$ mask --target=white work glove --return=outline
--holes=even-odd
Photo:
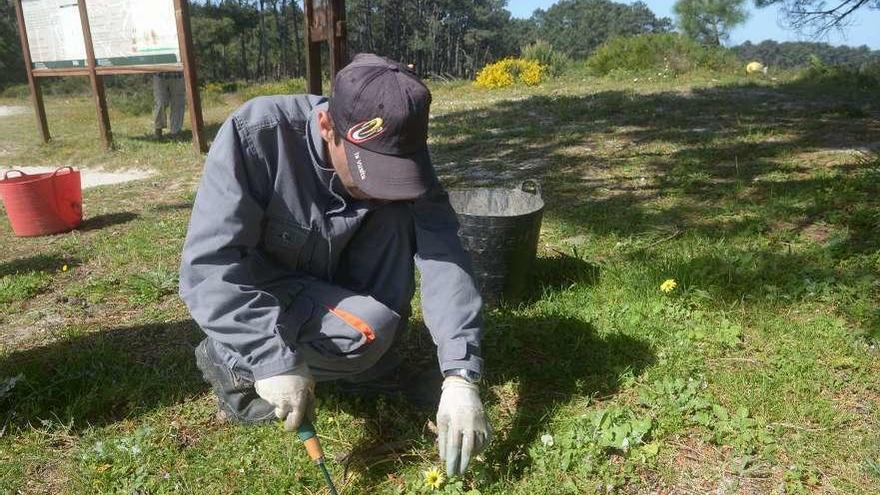
[[[441,459],[445,461],[448,477],[464,473],[471,459],[477,455],[491,441],[491,427],[485,414],[479,395],[478,386],[461,377],[453,376],[444,379],[437,417],[439,452]]]
[[[284,430],[289,431],[296,431],[303,422],[305,418],[314,419],[315,397],[314,393],[315,381],[311,374],[307,365],[302,365],[293,371],[267,378],[256,380],[255,387],[257,394],[263,399],[275,407],[275,415],[284,421]]]

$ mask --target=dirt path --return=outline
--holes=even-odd
[[[28,107],[24,106],[10,106],[0,105],[0,118],[13,115],[24,113],[28,111]]]
[[[118,184],[148,178],[154,174],[152,170],[138,169],[133,169],[110,172],[105,171],[99,168],[90,169],[88,168],[80,168],[82,186],[84,189],[103,185]],[[35,174],[55,171],[56,167],[15,167],[15,170],[19,170],[27,174]],[[0,170],[0,178],[2,178],[8,169]],[[18,174],[12,174],[13,177]]]

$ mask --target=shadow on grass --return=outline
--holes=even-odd
[[[158,137],[152,132],[141,135],[131,136],[131,139],[138,141],[154,143],[175,143],[192,142],[192,138],[193,134],[191,129],[184,129],[176,134],[168,134],[167,130],[163,135]],[[204,123],[203,134],[204,138],[209,142],[213,140],[222,124],[222,122]]]
[[[489,400],[512,415],[509,429],[499,435],[487,453],[487,465],[495,477],[502,475],[517,477],[532,463],[527,454],[528,447],[543,433],[548,432],[548,423],[558,408],[571,404],[575,398],[604,397],[616,393],[621,380],[626,376],[637,376],[656,359],[648,342],[619,334],[599,335],[590,323],[566,316],[528,317],[500,314],[493,318],[486,337],[486,359],[490,364],[486,379],[489,385],[512,384],[518,395],[502,392]]]
[[[57,254],[41,254],[32,256],[20,258],[0,263],[0,278],[10,275],[25,273],[45,272],[50,273],[61,271],[64,265],[72,266],[76,266],[81,263],[78,259],[63,255]]]
[[[519,477],[530,464],[527,450],[546,429],[558,408],[570,405],[578,398],[603,397],[614,394],[624,376],[637,376],[656,359],[648,342],[617,334],[600,336],[590,323],[565,316],[520,316],[508,310],[494,310],[487,316],[484,355],[487,364],[482,396],[487,407],[495,407],[501,414],[503,428],[496,431],[493,442],[484,454],[485,463],[475,462],[474,466],[491,479]],[[364,419],[367,437],[352,449],[351,464],[345,467],[357,469],[370,486],[388,480],[387,476],[400,468],[394,462],[404,461],[415,446],[420,445],[436,456],[436,447],[425,442],[434,442],[434,435],[425,428],[427,421],[434,421],[435,410],[418,409],[401,400],[396,402],[354,400],[339,396],[328,398],[334,405]],[[420,364],[424,369],[437,365],[433,360],[436,350],[423,338],[417,350]],[[408,341],[420,340],[418,335],[408,335]],[[486,394],[488,386],[496,390],[497,394]]]
[[[21,427],[46,421],[59,421],[78,430],[90,426],[107,424],[138,415],[155,408],[175,403],[208,390],[195,365],[192,349],[202,337],[201,330],[191,321],[176,322],[125,327],[73,336],[42,346],[11,353],[0,359],[0,377],[22,376],[7,396],[0,396],[0,410],[5,411],[2,427],[10,425]]]
[[[880,159],[870,151],[880,148],[880,106],[871,92],[821,89],[799,81],[775,86],[733,85],[651,93],[616,90],[584,95],[538,95],[435,116],[432,120],[432,150],[437,171],[451,187],[514,185],[527,178],[541,181],[546,205],[545,220],[573,238],[618,241],[614,253],[649,266],[671,267],[660,276],[717,281],[709,294],[724,302],[763,298],[767,289],[778,290],[781,303],[810,293],[810,283],[856,288],[864,277],[877,279],[863,261],[880,247]],[[689,263],[668,262],[662,255],[687,244],[697,249]],[[652,245],[673,231],[682,234],[659,251],[632,253],[626,251]],[[704,255],[716,244],[724,246],[725,254],[713,257]]]
[[[97,230],[108,227],[127,223],[138,218],[138,214],[131,212],[118,212],[116,213],[104,214],[91,217],[86,217],[81,224],[76,230],[82,232],[87,232]]]
[[[714,238],[731,234],[726,223],[705,214],[763,201],[770,217],[800,215],[803,206],[787,199],[811,199],[810,188],[796,187],[789,193],[786,180],[802,180],[805,173],[821,172],[822,163],[791,163],[793,153],[845,151],[880,143],[880,128],[876,127],[877,102],[867,93],[849,99],[840,94],[817,93],[795,83],[776,87],[737,85],[693,89],[687,92],[638,93],[630,91],[607,91],[581,96],[540,95],[513,101],[501,101],[484,107],[439,115],[432,120],[433,151],[438,172],[448,185],[513,185],[525,179],[541,179],[549,216],[600,234],[638,234],[652,231],[657,225],[675,223]],[[661,208],[652,203],[665,198],[676,198],[674,204]],[[855,114],[844,109],[865,107],[865,111]]]
[[[193,207],[193,202],[189,201],[181,201],[177,202],[158,204],[151,207],[151,210],[158,212],[172,212],[182,210],[191,210]]]
[[[648,342],[620,334],[599,335],[589,322],[562,315],[524,315],[511,306],[485,310],[483,352],[486,365],[482,397],[486,405],[500,411],[504,428],[498,431],[485,455],[486,463],[474,463],[491,478],[518,477],[530,465],[527,449],[547,428],[547,422],[558,408],[570,405],[577,398],[602,397],[615,394],[624,376],[637,376],[656,359]],[[330,403],[365,420],[366,438],[348,452],[346,467],[359,469],[361,475],[378,485],[397,469],[394,461],[405,459],[418,444],[435,454],[436,447],[424,443],[434,441],[434,433],[427,431],[426,422],[435,420],[436,409],[413,406],[405,402],[365,401],[344,397],[331,387]],[[527,300],[533,300],[569,289],[573,285],[594,284],[599,277],[599,267],[576,257],[558,251],[554,256],[537,258],[531,284],[534,289]],[[436,348],[422,324],[403,335],[401,350],[407,361],[406,368],[416,370],[436,369]],[[485,393],[490,388],[499,391],[495,395]]]
[[[204,124],[203,134],[203,138],[209,143],[213,141],[223,122],[213,122]],[[181,140],[191,142],[192,140],[192,129],[186,129],[181,132],[179,136]]]
[[[124,327],[74,336],[40,347],[14,352],[0,359],[0,377],[22,376],[7,396],[0,398],[0,408],[8,413],[0,428],[20,428],[50,420],[72,426],[74,431],[136,417],[157,408],[180,402],[208,391],[194,363],[191,350],[204,336],[192,321]],[[615,394],[623,377],[637,375],[655,360],[651,347],[644,341],[621,335],[599,335],[589,322],[558,315],[523,316],[502,308],[487,313],[484,351],[487,364],[485,384],[497,390],[497,394],[483,394],[487,405],[499,409],[503,424],[487,454],[483,469],[491,478],[518,476],[530,465],[526,450],[546,428],[547,422],[558,408],[571,404],[574,399]],[[384,458],[399,454],[396,449],[410,450],[413,445],[433,442],[433,437],[422,429],[428,419],[433,420],[435,410],[416,409],[403,402],[364,401],[348,397],[328,398],[339,406],[364,420],[368,438],[353,450],[370,451]],[[408,335],[421,367],[436,367],[436,350],[424,332],[411,331]],[[373,458],[353,459],[352,466],[368,467],[362,475],[378,483],[395,470],[394,463]],[[548,272],[559,273],[560,265]],[[328,397],[319,393],[320,400],[327,401]],[[381,446],[393,446],[383,451]]]
[[[523,284],[517,283],[515,287],[523,287],[521,291],[517,292],[518,297],[511,300],[509,296],[512,290],[509,282],[505,288],[496,284],[482,285],[478,276],[477,285],[482,295],[484,308],[514,308],[522,305],[534,303],[549,294],[569,289],[574,286],[587,287],[594,285],[599,279],[600,270],[598,265],[585,261],[579,257],[573,256],[555,250],[554,256],[543,256],[536,258]],[[508,280],[523,280],[514,275],[509,275]]]
[[[595,285],[600,275],[600,266],[584,260],[579,257],[556,251],[553,256],[543,256],[536,258],[532,271],[530,290],[523,302],[528,303],[535,302],[548,294],[569,289],[574,286],[587,287]]]

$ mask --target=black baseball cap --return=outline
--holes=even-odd
[[[329,111],[335,130],[342,138],[352,176],[357,188],[373,198],[388,200],[403,200],[417,198],[425,193],[433,180],[434,174],[427,146],[427,134],[431,93],[416,74],[400,63],[372,54],[357,54],[351,63],[338,72],[334,80],[329,106]]]

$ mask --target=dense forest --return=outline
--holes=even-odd
[[[872,50],[866,46],[855,47],[843,46],[832,46],[825,43],[805,42],[778,42],[771,40],[766,40],[756,44],[746,42],[731,49],[743,60],[758,60],[769,66],[776,68],[788,69],[805,67],[810,64],[811,57],[816,56],[824,63],[830,65],[840,65],[858,68],[864,65],[880,63],[880,50]]]
[[[443,78],[470,77],[486,63],[517,53],[522,46],[541,38],[574,59],[583,59],[609,38],[640,33],[672,31],[671,19],[657,17],[642,1],[626,4],[605,0],[561,0],[545,10],[539,9],[528,19],[512,19],[505,0],[347,0],[347,24],[350,52],[371,51],[413,64],[423,76]],[[201,81],[266,80],[302,76],[304,71],[303,44],[303,12],[297,0],[192,0],[192,26]],[[829,64],[859,65],[880,58],[880,52],[866,48],[835,47],[821,43],[781,43],[765,41],[758,44],[746,43],[732,49],[743,59],[757,59],[776,67],[791,68],[806,65],[813,54]],[[0,0],[0,85],[24,81],[14,10],[10,0]]]
[[[25,75],[22,60],[14,9],[11,2],[6,0],[0,0],[0,88],[9,83],[24,81]]]
[[[518,45],[513,37],[511,17],[502,0],[479,0],[471,2],[444,0],[347,0],[349,48],[351,52],[372,51],[417,65],[422,72],[463,76],[468,75],[489,61],[515,51]],[[302,75],[304,69],[303,46],[303,12],[296,2],[285,0],[233,0],[195,2],[192,11],[193,33],[203,78],[212,80],[229,79],[270,79]]]
[[[347,0],[347,22],[350,52],[376,52],[414,65],[422,75],[438,77],[470,77],[486,63],[518,52],[520,46],[541,38],[575,57],[585,57],[608,37],[671,30],[671,21],[665,18],[659,19],[641,2],[627,5],[606,0],[563,0],[546,10],[537,10],[530,19],[513,19],[504,0],[478,0],[465,2],[454,0]],[[213,80],[228,79],[266,79],[303,75],[302,38],[303,13],[296,2],[284,0],[235,0],[209,1],[194,4],[192,21],[195,41],[203,77]]]

